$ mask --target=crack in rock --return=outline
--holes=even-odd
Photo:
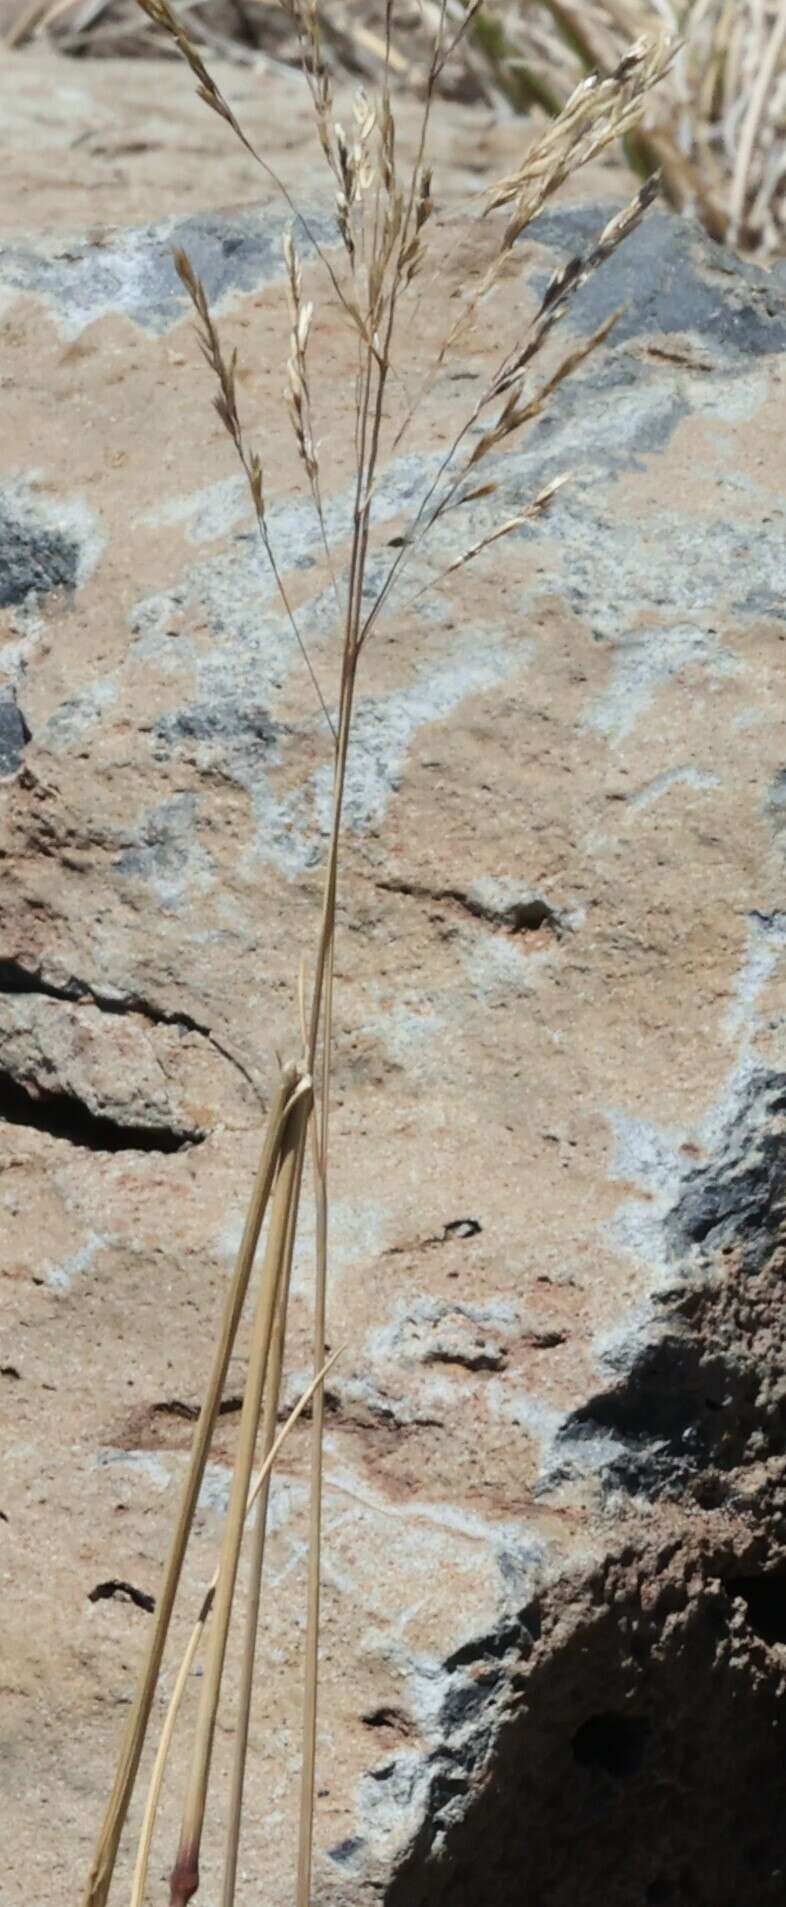
[[[481,879],[467,886],[457,885],[438,887],[425,883],[395,878],[378,880],[375,885],[382,891],[395,893],[412,898],[455,903],[471,916],[507,930],[514,935],[537,932],[546,926],[557,938],[561,937],[567,925],[566,917],[541,896],[510,880]]]
[[[155,1609],[155,1599],[153,1595],[139,1589],[127,1581],[113,1578],[99,1583],[88,1593],[88,1600],[92,1603],[109,1599],[118,1599],[126,1601],[148,1613],[153,1613]]]

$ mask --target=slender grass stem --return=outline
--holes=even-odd
[[[219,1573],[217,1566],[205,1595],[181,1662],[167,1710],[150,1777],[132,1885],[130,1907],[143,1907],[153,1834],[164,1776],[178,1717],[190,1676],[213,1604]],[[275,1463],[286,1440],[316,1391],[341,1355],[343,1347],[339,1347],[325,1362],[302,1393],[275,1440],[268,1446],[264,1460],[250,1488],[246,1512],[247,1518],[265,1490]],[[271,1364],[275,1355],[274,1343]]]
[[[307,1123],[313,1096],[310,1079],[307,1096],[301,1095],[291,1110],[281,1140],[280,1161],[275,1183],[270,1222],[249,1357],[249,1368],[241,1415],[236,1458],[226,1522],[206,1671],[203,1682],[179,1845],[170,1883],[170,1907],[185,1907],[199,1887],[199,1854],[209,1779],[214,1733],[248,1492],[277,1301],[281,1285],[287,1241],[297,1206]]]
[[[264,1478],[259,1489],[249,1565],[249,1585],[229,1810],[221,1907],[233,1907],[235,1897],[254,1671],[267,1527],[271,1468],[270,1455],[277,1441],[275,1433],[282,1378],[290,1283],[297,1222],[297,1197],[293,1196],[290,1205],[281,1279],[265,1389],[262,1440]],[[323,1358],[308,1388],[308,1394],[315,1398],[314,1409],[324,1394],[321,1378],[327,1360]],[[301,1154],[298,1171],[303,1170]]]
[[[260,1160],[205,1395],[196,1428],[179,1512],[156,1608],[153,1633],[120,1750],[115,1779],[84,1897],[84,1907],[104,1907],[110,1889],[119,1843],[135,1781],[195,1509],[259,1237],[278,1162],[281,1141],[295,1100],[305,1089],[293,1064],[283,1069],[270,1111]]]

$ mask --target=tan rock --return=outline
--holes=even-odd
[[[745,271],[657,212],[576,308],[583,330],[625,299],[614,341],[500,469],[502,500],[516,506],[566,464],[577,473],[549,518],[412,605],[409,591],[367,652],[351,771],[338,950],[330,1333],[347,1348],[330,1379],[317,1895],[324,1903],[449,1906],[781,1902],[783,1710],[780,1688],[783,1412],[779,1266],[784,1092],[782,425],[786,303],[779,281]],[[4,153],[0,559],[4,883],[0,924],[0,1197],[3,1209],[6,1595],[4,1900],[79,1898],[150,1616],[116,1584],[154,1595],[278,1055],[297,1048],[297,963],[315,944],[328,797],[329,743],[265,572],[169,259],[173,242],[189,245],[242,362],[242,402],[270,475],[273,532],[316,667],[332,699],[339,655],[329,586],[278,402],[286,337],[278,207],[173,66],[70,65],[21,54],[0,75]],[[308,1457],[307,1429],[293,1435],[273,1488],[274,1530],[241,1866],[245,1899],[292,1899]],[[547,273],[599,226],[620,179],[596,174],[541,224],[455,376],[429,398],[380,495],[380,562],[470,388]],[[466,199],[509,159],[518,129],[451,106],[437,138],[443,299],[467,271]],[[320,303],[316,323],[325,486],[336,548],[344,547],[351,467],[352,345]],[[327,236],[330,212],[295,80],[232,74],[239,111],[259,104],[266,144]],[[180,1645],[213,1566],[237,1421],[221,1417],[173,1640]],[[286,1399],[295,1397],[310,1359],[310,1208],[296,1269]],[[221,1721],[203,1888],[217,1900],[232,1704]],[[186,1731],[162,1812],[152,1873],[157,1900],[177,1836]],[[415,385],[439,330],[431,294],[416,308],[402,374]],[[447,530],[411,578],[412,592],[459,551]],[[470,538],[494,520],[477,505]],[[116,1886],[128,1890],[129,1835]]]

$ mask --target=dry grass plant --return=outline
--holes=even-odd
[[[280,0],[290,26],[297,35],[320,148],[336,201],[336,243],[321,246],[284,184],[244,130],[167,0],[139,0],[147,16],[187,61],[202,99],[257,161],[268,184],[283,195],[293,216],[282,259],[290,310],[285,405],[319,530],[340,624],[341,662],[337,686],[319,682],[278,561],[268,512],[267,471],[239,416],[236,354],[227,353],[199,276],[185,253],[175,258],[214,387],[214,404],[245,477],[259,534],[292,635],[305,659],[331,740],[334,790],[320,924],[310,980],[300,970],[300,1051],[281,1071],[192,1452],[148,1653],[120,1751],[117,1772],[84,1898],[86,1907],[105,1907],[151,1713],[184,1555],[265,1213],[269,1224],[249,1340],[248,1368],[231,1490],[219,1562],[177,1679],[152,1771],[132,1892],[133,1907],[142,1907],[154,1819],[173,1731],[199,1641],[207,1634],[207,1658],[195,1723],[180,1839],[171,1873],[170,1907],[184,1907],[198,1889],[200,1847],[210,1783],[212,1749],[244,1527],[252,1501],[256,1504],[221,1907],[235,1902],[250,1706],[265,1547],[269,1473],[287,1429],[276,1439],[291,1267],[306,1156],[312,1156],[317,1221],[312,1382],[295,1415],[312,1399],[310,1516],[296,1903],[310,1903],[316,1755],[326,1320],[329,1232],[328,1167],[336,906],[345,786],[358,674],[364,652],[401,579],[429,532],[474,499],[493,499],[501,480],[499,457],[606,339],[615,320],[559,352],[554,340],[581,287],[638,224],[656,188],[648,181],[587,249],[553,276],[530,322],[512,315],[508,345],[451,439],[394,549],[374,541],[375,505],[382,472],[459,346],[467,341],[501,282],[523,232],[567,177],[638,124],[643,102],[669,66],[673,50],[667,37],[637,42],[605,77],[586,76],[540,141],[525,146],[519,167],[474,206],[485,246],[415,400],[406,401],[398,363],[418,297],[441,298],[430,250],[435,224],[428,130],[445,66],[460,48],[479,9],[473,0],[456,20],[444,0],[436,15],[413,163],[401,169],[392,92],[393,0],[387,0],[380,94],[373,107],[361,93],[350,133],[336,119],[315,0]],[[331,548],[323,504],[317,397],[326,366],[311,359],[313,303],[303,295],[302,236],[308,238],[328,301],[353,336],[356,355],[353,500],[347,548]],[[480,536],[464,542],[442,573],[452,575],[547,508],[564,475]],[[388,565],[373,596],[366,593],[381,554]],[[251,1483],[261,1421],[262,1467]]]
[[[682,42],[665,83],[651,99],[627,151],[637,168],[660,170],[664,193],[676,208],[697,214],[712,237],[763,260],[786,252],[786,9],[780,0],[549,0],[488,0],[474,31],[505,92],[520,110],[536,104],[557,115],[583,72],[612,73],[629,41],[642,34],[665,29]]]

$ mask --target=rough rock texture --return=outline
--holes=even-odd
[[[577,473],[546,524],[512,538],[437,595],[409,598],[459,547],[445,531],[368,652],[351,773],[338,957],[331,1338],[347,1347],[330,1380],[317,1896],[323,1907],[508,1907],[759,1907],[786,1900],[783,1212],[786,1080],[783,400],[786,294],[658,212],[575,306],[579,332],[625,300],[614,340],[500,471],[503,507],[569,464]],[[276,1060],[296,1039],[296,957],[314,944],[329,789],[327,736],[259,555],[168,257],[173,239],[191,245],[242,357],[242,401],[270,471],[273,531],[317,669],[330,689],[338,667],[331,593],[277,403],[286,332],[276,207],[171,66],[67,68],[25,55],[3,71],[2,432],[0,495],[2,901],[0,905],[0,1158],[2,1168],[5,1634],[0,1792],[9,1822],[3,1899],[77,1898],[138,1662]],[[273,1490],[272,1568],[243,1854],[245,1899],[290,1900],[307,1478],[306,1429],[292,1439]],[[620,199],[620,179],[604,172],[541,222],[461,365],[428,402],[381,492],[380,564],[463,399],[538,286]],[[437,150],[444,293],[461,281],[470,242],[461,205],[487,174],[510,164],[515,130],[451,107]],[[327,514],[341,550],[350,482],[351,345],[318,311]],[[264,133],[321,231],[331,217],[294,81],[264,80]],[[243,1372],[239,1352],[207,1480],[175,1638],[181,1641],[214,1558]],[[293,1399],[309,1361],[309,1212],[296,1274],[287,1389]],[[171,1857],[181,1789],[177,1765],[154,1854],[155,1883]],[[428,297],[410,329],[413,383],[438,332]],[[254,74],[227,80],[242,111],[260,97]],[[220,1842],[206,1845],[205,1901],[216,1900]],[[231,1711],[218,1734],[218,1775],[229,1770]],[[492,524],[479,503],[469,537]]]

